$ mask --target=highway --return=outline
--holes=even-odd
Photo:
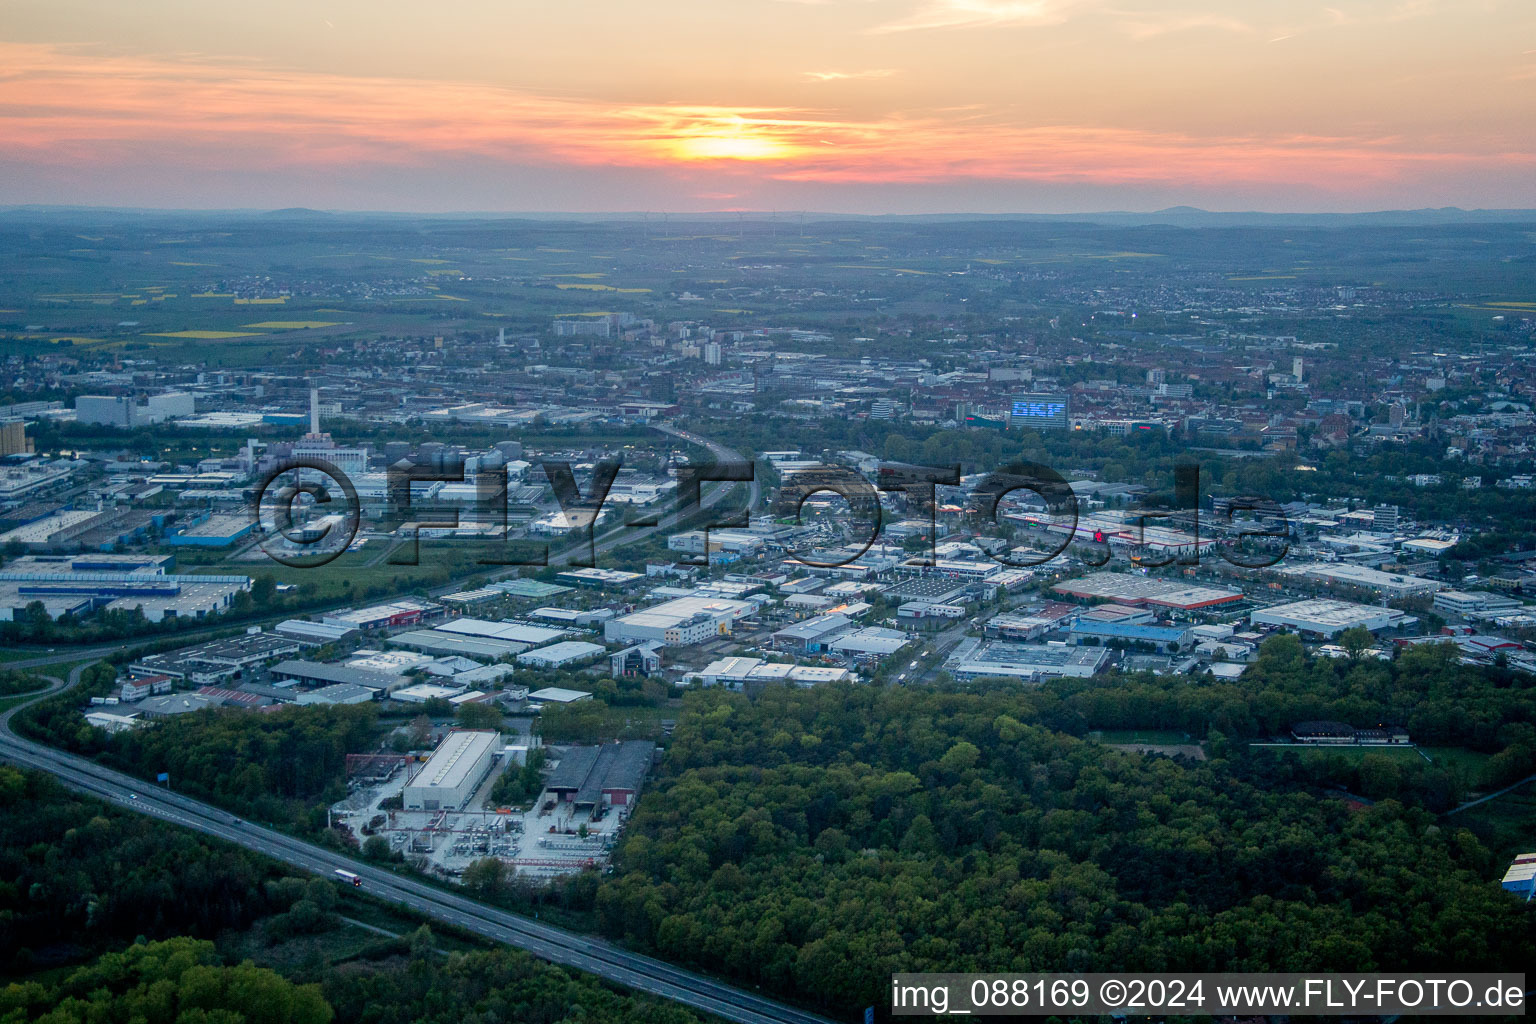
[[[103,767],[93,762],[22,738],[11,732],[11,719],[23,707],[76,684],[88,664],[81,662],[65,680],[50,677],[50,687],[0,715],[0,760],[51,774],[67,786],[122,808],[224,840],[319,876],[331,878],[338,867],[358,873],[369,896],[405,907],[421,915],[515,947],[556,964],[592,973],[611,982],[685,1005],[739,1024],[832,1024],[828,1019],[645,956],[630,952],[595,937],[574,933],[477,902],[469,898],[251,823],[210,805]],[[598,553],[673,526],[678,514],[670,513],[656,527],[617,527],[596,539]],[[34,665],[90,657],[119,649],[120,645],[102,645],[14,664]],[[737,454],[706,439],[669,428],[660,428],[666,433],[709,448],[722,460],[735,458]],[[723,486],[704,498],[704,506],[716,505],[731,489]],[[749,490],[750,507],[755,507],[761,492],[755,480]],[[565,560],[586,547],[582,542],[563,554]]]
[[[340,867],[360,875],[366,895],[408,908],[418,914],[524,950],[549,962],[595,974],[613,983],[676,1002],[739,1024],[832,1024],[826,1018],[627,950],[592,936],[574,933],[477,902],[469,898],[337,853],[244,820],[212,806],[15,735],[9,726],[18,706],[0,715],[0,760],[53,775],[65,785],[116,806],[221,839],[327,879]],[[76,666],[68,681],[57,680],[34,701],[76,683],[84,666]]]

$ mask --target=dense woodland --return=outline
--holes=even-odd
[[[150,728],[110,735],[80,721],[77,695],[45,701],[25,717],[23,727],[33,737],[96,758],[109,766],[152,780],[167,772],[172,787],[197,798],[206,799],[258,820],[303,831],[324,830],[326,806],[346,796],[345,755],[374,750],[383,731],[373,705],[291,706],[260,714],[234,709],[217,709],[170,717]]]
[[[770,688],[753,697],[714,690],[689,692],[660,775],[645,793],[608,877],[589,873],[558,887],[547,905],[647,950],[845,1011],[878,1001],[892,970],[1517,969],[1536,956],[1536,915],[1496,886],[1511,842],[1530,838],[1529,823],[1512,838],[1443,814],[1471,793],[1536,772],[1536,693],[1529,678],[1498,668],[1463,667],[1448,646],[1410,648],[1388,663],[1365,656],[1309,659],[1297,640],[1273,637],[1240,681],[1144,675],[1057,681],[1035,690],[998,680],[920,689],[884,685]],[[39,709],[31,729],[147,778],[168,770],[177,788],[300,831],[320,828],[324,804],[343,793],[344,754],[377,744],[380,730],[370,707],[201,712],[113,738],[84,727],[64,700]],[[1356,756],[1249,745],[1312,718],[1407,725],[1419,742],[1465,752],[1465,760]],[[1169,730],[1205,740],[1206,761],[1125,753],[1089,738],[1095,730]],[[595,700],[555,712],[544,729],[597,735],[651,708]],[[285,890],[273,905],[227,908],[223,916],[283,913],[301,930],[328,913],[323,903]],[[536,898],[509,878],[476,870],[472,888],[479,896],[525,909]],[[506,777],[501,792],[508,801],[532,794],[531,772]]]
[[[1536,689],[1530,676],[1504,669],[1462,666],[1455,646],[1438,644],[1409,647],[1390,662],[1367,657],[1309,659],[1297,638],[1281,634],[1265,641],[1258,660],[1235,682],[1167,675],[1105,676],[1087,680],[1058,680],[1026,697],[1042,725],[1079,735],[1094,729],[1174,729],[1202,737],[1251,740],[1284,734],[1297,721],[1332,719],[1363,727],[1383,723],[1406,726],[1417,744],[1454,746],[1491,754],[1486,778],[1465,779],[1468,785],[1508,783],[1536,771]]]
[[[897,970],[1372,970],[1429,968],[1518,969],[1536,957],[1536,916],[1493,884],[1505,864],[1473,835],[1407,800],[1387,799],[1365,809],[1325,792],[1317,768],[1217,738],[1211,761],[1188,762],[1121,752],[1055,732],[1045,721],[1072,714],[1081,693],[950,692],[830,687],[766,691],[756,699],[713,691],[691,694],[660,781],[647,794],[619,851],[616,874],[596,894],[603,928],[665,955],[848,1008],[874,1003]],[[1285,693],[1267,692],[1247,701],[1225,694],[1183,720],[1192,726],[1226,702],[1229,728],[1262,717],[1253,704],[1285,703]],[[1278,649],[1264,668],[1283,683],[1287,652]],[[1078,726],[1108,711],[1078,708]],[[1320,690],[1351,695],[1338,676]]]

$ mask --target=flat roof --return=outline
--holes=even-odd
[[[355,628],[350,626],[336,625],[304,620],[290,619],[282,622],[273,627],[275,632],[297,638],[314,639],[328,642],[341,639],[355,632]]]
[[[1058,584],[1052,588],[1055,592],[1086,599],[1098,598],[1128,605],[1151,604],[1189,609],[1214,604],[1234,602],[1244,598],[1242,592],[1217,588],[1194,586],[1162,578],[1115,572],[1099,572]]]
[[[495,660],[505,656],[518,654],[530,648],[531,644],[506,640],[455,635],[434,630],[415,630],[388,637],[385,643],[441,654],[462,655],[474,658]]]
[[[503,592],[513,597],[545,598],[573,591],[571,587],[529,579],[516,579],[489,584],[489,587]]]
[[[528,651],[518,655],[516,660],[520,663],[541,661],[558,663],[579,660],[603,653],[607,649],[601,645],[582,641],[565,641],[548,646]]]
[[[468,617],[464,617],[439,624],[434,628],[434,632],[512,641],[532,645],[542,644],[557,640],[566,635],[566,631],[537,625],[504,621],[500,622]]]
[[[557,687],[547,687],[529,693],[527,699],[534,702],[571,703],[578,700],[591,699],[593,695],[589,692]]]
[[[820,615],[777,631],[773,635],[776,639],[781,637],[799,640],[814,640],[838,629],[852,624],[852,618],[837,614]]]
[[[867,627],[867,628],[840,636],[830,643],[829,647],[833,650],[883,654],[893,653],[911,641],[907,634],[879,627]]]
[[[1350,563],[1310,563],[1301,565],[1283,567],[1277,571],[1285,575],[1299,576],[1338,581],[1378,589],[1406,591],[1432,591],[1441,589],[1444,584],[1424,578],[1405,574],[1391,573]]]
[[[450,699],[465,692],[465,687],[461,685],[449,685],[434,683],[419,683],[397,690],[391,695],[392,699],[408,702],[423,702],[434,699]]]
[[[399,686],[404,680],[403,676],[393,673],[301,660],[284,660],[273,666],[271,670],[273,675],[327,683],[355,684],[377,689],[388,689]]]
[[[500,744],[500,735],[493,731],[455,731],[449,733],[439,745],[420,772],[408,785],[412,788],[432,788],[455,789],[464,783],[478,766],[483,755],[498,748]]]
[[[1270,607],[1253,612],[1250,617],[1251,621],[1264,621],[1270,619],[1287,619],[1292,621],[1344,627],[1376,620],[1382,617],[1403,617],[1405,613],[1388,607],[1367,605],[1343,601],[1324,599],[1299,601]]]
[[[989,667],[1018,671],[1035,671],[1046,672],[1071,666],[1096,667],[1108,658],[1105,649],[1010,641],[987,641],[974,648],[967,656],[955,663],[954,668],[967,672],[983,672]]]
[[[620,617],[617,621],[625,624],[667,628],[683,623],[698,615],[739,617],[748,613],[756,607],[754,603],[713,596],[696,596],[676,598]]]

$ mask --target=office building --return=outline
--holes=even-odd
[[[1070,425],[1070,396],[1065,393],[1029,393],[1017,395],[1010,400],[1008,410],[1008,427],[1025,427],[1038,430],[1067,430]]]

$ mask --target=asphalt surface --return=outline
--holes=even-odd
[[[87,664],[77,664],[66,681],[50,676],[50,687],[0,715],[0,760],[54,775],[66,786],[126,809],[230,842],[321,877],[333,878],[338,867],[358,874],[367,895],[403,906],[421,915],[524,950],[549,962],[595,974],[613,983],[676,1002],[739,1024],[831,1024],[829,1019],[627,950],[588,935],[578,934],[479,903],[471,899],[263,827],[196,800],[15,735],[10,728],[12,718],[23,707],[76,684]],[[598,554],[671,527],[678,521],[675,513],[664,516],[656,527],[616,528],[594,540]],[[57,654],[10,663],[9,667],[28,667],[106,655],[121,648],[120,644],[68,649]],[[662,427],[662,432],[707,447],[722,461],[737,454],[700,436]],[[731,489],[721,487],[702,499],[705,507],[718,503]],[[750,484],[749,507],[755,507],[760,497],[760,484]],[[586,550],[585,542],[562,553],[562,561]]]
[[[831,1024],[829,1019],[627,950],[592,936],[574,933],[476,902],[470,898],[337,853],[250,822],[212,806],[15,735],[9,724],[22,705],[0,714],[0,760],[53,775],[65,785],[119,807],[223,840],[333,881],[337,868],[357,873],[367,895],[408,908],[418,914],[524,950],[549,962],[594,974],[609,981],[742,1024]],[[35,695],[29,704],[77,683],[86,665],[79,665],[66,680],[53,679],[48,689]]]

